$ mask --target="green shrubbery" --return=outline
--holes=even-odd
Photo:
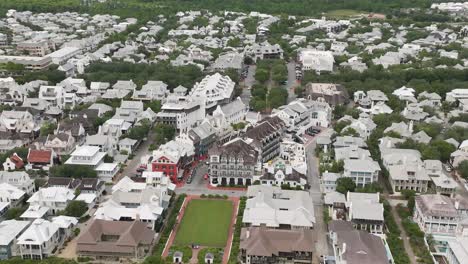
[[[236,222],[234,233],[231,250],[229,260],[229,264],[234,264],[238,263],[238,258],[240,243],[240,237],[242,226],[242,219],[244,212],[246,204],[247,198],[245,197],[241,197],[239,204],[238,212]]]

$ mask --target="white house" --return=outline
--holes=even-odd
[[[0,183],[7,183],[18,188],[18,189],[23,190],[26,194],[31,195],[34,191],[35,187],[34,182],[25,171],[16,171],[12,172],[4,171],[0,171]]]
[[[125,138],[121,140],[120,140],[118,144],[119,148],[119,151],[124,151],[128,153],[128,154],[132,154],[135,149],[137,141],[129,138]]]
[[[384,220],[384,211],[383,204],[380,203],[380,197],[379,193],[361,193],[347,192],[347,199],[346,206],[348,209],[348,220],[352,222],[354,227],[361,230],[367,230],[371,233],[382,234],[383,232]]]
[[[39,129],[39,128],[34,121],[32,114],[27,111],[3,111],[0,116],[0,131],[30,133]]]
[[[73,229],[77,226],[78,222],[78,218],[67,216],[61,215],[52,218],[52,223],[58,225],[59,229],[59,233],[60,237],[64,238],[73,236]]]
[[[342,177],[342,175],[338,173],[336,173],[324,172],[321,178],[320,182],[321,192],[324,193],[331,193],[336,191],[337,180]]]
[[[331,122],[332,110],[328,103],[324,101],[318,100],[317,101],[305,99],[297,99],[291,102],[287,105],[279,107],[273,111],[273,115],[278,117],[285,123],[289,130],[301,128],[305,129],[311,126],[325,127],[329,126]]]
[[[245,116],[248,111],[248,107],[242,101],[240,97],[231,102],[222,106],[218,105],[215,110],[212,114],[213,118],[217,124],[216,123],[216,127],[222,127],[227,125],[236,124],[244,120]]]
[[[174,126],[178,131],[182,132],[186,132],[193,128],[203,120],[205,119],[205,103],[199,99],[187,96],[179,96],[170,94],[167,98],[164,104],[162,105],[161,110],[157,115],[157,121],[169,125]]]
[[[378,177],[381,170],[380,166],[376,161],[370,160],[360,160],[348,159],[344,161],[344,171],[343,176],[352,178],[355,183],[357,187],[364,187],[364,186],[378,181]]]
[[[465,230],[463,230],[462,222],[468,220],[468,201],[464,198],[458,195],[456,198],[452,198],[439,194],[427,194],[416,196],[415,201],[415,206],[413,216],[413,220],[418,224],[422,231],[428,234],[453,236],[460,235],[465,232],[468,232],[465,225]]]
[[[253,177],[254,182],[259,181],[261,185],[274,186],[272,185],[278,186],[287,185],[293,188],[299,188],[304,189],[307,183],[307,179],[306,175],[299,172],[286,161],[285,161],[280,158],[275,158],[275,159],[265,164],[264,165],[264,169],[260,174]]]
[[[206,109],[210,109],[222,103],[225,103],[230,101],[232,97],[235,85],[235,84],[228,76],[224,76],[218,73],[214,73],[216,74],[206,76],[200,83],[196,83],[192,89],[190,93],[191,97],[197,98],[205,103]]]
[[[5,220],[0,223],[0,234],[2,234],[0,237],[0,260],[6,260],[12,257],[20,256],[20,252],[18,244],[18,240],[19,236],[23,233],[30,224],[29,221]]]
[[[64,107],[64,100],[65,92],[63,87],[61,86],[41,86],[39,90],[39,99],[41,99],[47,101],[50,105],[51,106],[56,106],[61,109]]]
[[[15,207],[19,205],[23,200],[26,196],[26,193],[22,190],[14,186],[7,183],[0,183],[0,202],[6,203],[10,203],[10,207]]]
[[[156,223],[164,210],[169,204],[170,197],[167,186],[159,185],[155,187],[149,186],[145,183],[134,182],[126,176],[113,187],[113,192],[111,198],[102,204],[96,211],[94,215],[95,219],[100,219],[114,221],[119,221],[131,219],[136,221],[137,219],[148,224],[148,228],[154,229]]]
[[[265,226],[269,228],[278,228],[281,226],[290,229],[311,229],[315,224],[315,218],[312,199],[307,191],[301,191],[283,190],[279,187],[256,185],[248,186],[247,196],[248,198],[242,220],[243,223],[248,226]]]
[[[304,49],[299,51],[298,58],[302,65],[302,70],[306,71],[311,70],[318,72],[333,72],[334,58],[332,52],[328,51],[323,51],[308,49]]]
[[[141,89],[139,90],[135,89],[133,92],[132,99],[135,100],[148,101],[157,100],[161,101],[163,100],[168,96],[169,92],[167,88],[168,86],[164,82],[160,81],[148,81],[147,84],[143,85]]]
[[[56,214],[57,212],[65,209],[69,202],[73,200],[75,196],[73,190],[63,187],[48,187],[46,188],[42,188],[32,195],[27,201],[31,207],[38,206],[48,208],[48,213],[52,214]]]
[[[42,219],[36,219],[28,228],[18,239],[17,245],[19,245],[20,253],[23,259],[40,260],[52,256],[54,251],[57,247],[61,245],[62,241],[62,237],[60,237],[59,226],[49,221]]]
[[[455,102],[459,100],[466,99],[468,99],[468,89],[454,89],[450,92],[446,93],[446,101],[451,102]]]
[[[91,167],[97,171],[98,177],[102,180],[106,182],[110,182],[117,173],[119,168],[117,163],[104,163],[104,157],[106,153],[100,151],[100,148],[96,146],[80,146],[70,155],[71,157],[64,164],[77,165],[81,165]]]

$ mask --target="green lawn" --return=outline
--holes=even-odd
[[[340,9],[338,10],[333,10],[326,13],[325,14],[326,17],[333,18],[346,18],[356,16],[362,13],[356,10],[346,9]]]
[[[176,236],[175,243],[177,245],[191,245],[192,243],[204,246],[215,247],[224,247],[226,243],[228,236],[233,209],[233,204],[231,201],[223,200],[191,200],[188,204],[180,226]]]

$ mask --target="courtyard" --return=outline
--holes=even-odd
[[[233,216],[233,209],[234,203],[230,200],[212,200],[194,199],[189,201],[184,209],[183,217],[176,235],[174,244],[178,246],[189,246],[193,244],[202,246],[213,247],[225,247],[227,242],[232,218]]]

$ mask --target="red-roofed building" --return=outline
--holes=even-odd
[[[28,163],[28,169],[39,169],[48,170],[53,164],[53,160],[54,154],[53,150],[37,150],[29,149],[28,158],[27,157]]]
[[[5,171],[9,171],[23,168],[24,166],[24,162],[22,158],[17,155],[17,153],[14,153],[14,154],[7,158],[5,162],[3,163],[3,167]]]

